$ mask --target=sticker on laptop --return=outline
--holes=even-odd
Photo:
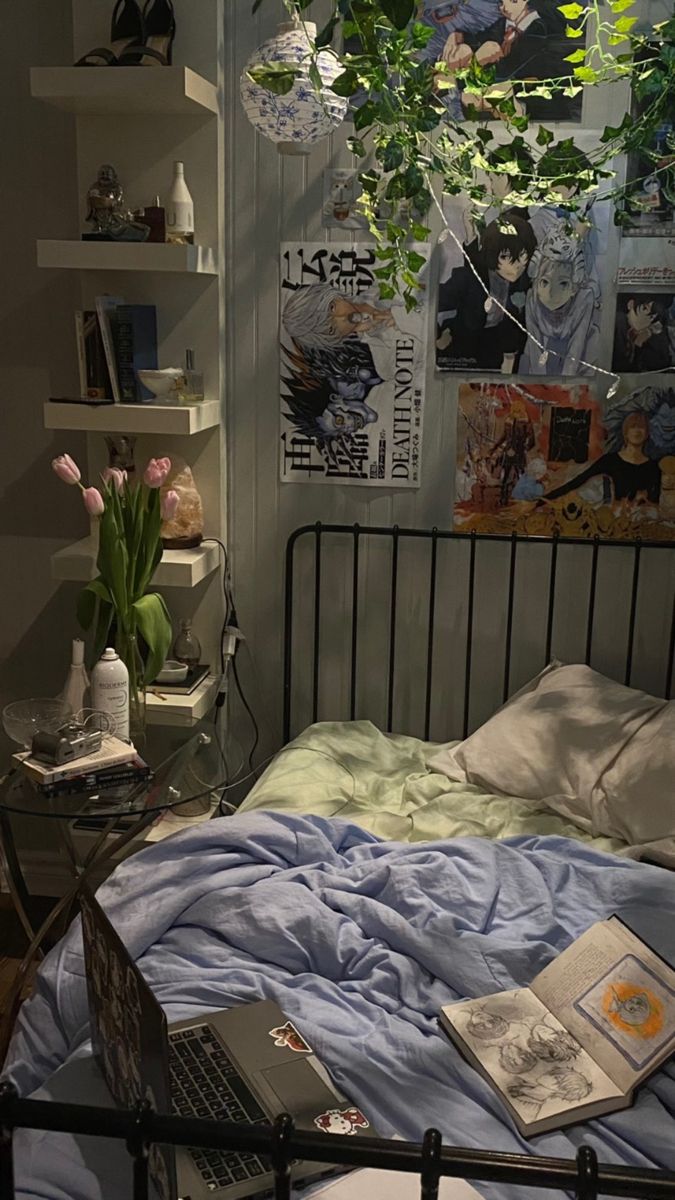
[[[309,1046],[291,1021],[287,1021],[283,1026],[276,1027],[269,1031],[269,1036],[274,1039],[274,1045],[278,1047],[286,1046],[292,1050],[298,1052],[312,1053],[311,1047]]]
[[[314,1118],[314,1123],[319,1130],[327,1133],[353,1135],[357,1133],[358,1128],[369,1128],[369,1122],[358,1108],[353,1107],[343,1110],[331,1109]]]

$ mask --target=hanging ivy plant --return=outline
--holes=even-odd
[[[584,6],[574,1],[557,6],[570,52],[562,58],[564,73],[553,78],[498,80],[496,67],[453,48],[454,62],[430,58],[427,50],[435,29],[418,19],[418,0],[332,0],[332,13],[315,40],[316,51],[338,43],[342,71],[333,84],[333,91],[354,100],[354,133],[346,140],[350,151],[363,163],[361,204],[378,245],[380,289],[384,298],[401,294],[408,307],[415,305],[421,259],[410,246],[410,239],[425,240],[431,231],[420,219],[441,192],[468,197],[475,226],[481,228],[486,213],[543,204],[565,204],[571,213],[592,201],[613,203],[616,222],[628,220],[624,204],[627,185],[618,184],[611,163],[620,155],[635,153],[650,161],[650,175],[658,176],[661,190],[675,202],[675,17],[643,29],[629,12],[635,0],[591,0]],[[616,125],[606,125],[593,149],[581,150],[570,133],[560,136],[546,124],[546,107],[555,113],[561,101],[575,102],[590,88],[628,81],[638,112],[620,114]],[[255,81],[278,95],[293,87],[298,65],[280,64],[256,70]],[[291,15],[303,23],[310,0],[283,0]],[[310,78],[319,93],[321,80],[315,62],[310,63]],[[461,115],[447,100],[461,94]],[[397,211],[396,219],[381,220],[382,210]],[[651,150],[657,130],[662,134],[660,150]]]

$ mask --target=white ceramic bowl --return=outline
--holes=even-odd
[[[179,388],[184,378],[184,372],[182,368],[173,367],[162,369],[142,369],[137,372],[138,378],[145,387],[158,399],[164,399],[173,396]]]
[[[179,662],[175,660],[166,660],[156,678],[155,683],[172,683],[177,684],[182,682],[186,679],[188,672],[188,665]]]

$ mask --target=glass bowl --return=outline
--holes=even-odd
[[[71,707],[61,699],[33,698],[10,703],[4,708],[2,716],[5,733],[12,740],[27,749],[31,748],[33,735],[38,731],[55,732],[65,724],[72,715]]]

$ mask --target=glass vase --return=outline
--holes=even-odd
[[[126,666],[129,676],[129,736],[133,744],[138,748],[144,741],[146,729],[146,691],[144,678],[145,668],[135,633],[129,633],[118,629],[115,648],[120,658]]]

